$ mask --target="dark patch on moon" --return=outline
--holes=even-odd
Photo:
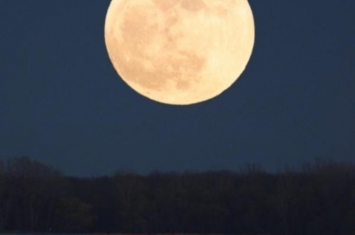
[[[182,0],[181,3],[181,7],[186,10],[189,11],[198,11],[206,8],[206,6],[203,0]]]
[[[159,9],[163,11],[167,11],[174,7],[178,2],[177,0],[152,0],[152,1]]]

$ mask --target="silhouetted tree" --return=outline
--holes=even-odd
[[[67,231],[74,232],[85,232],[92,227],[93,227],[93,223],[95,219],[95,217],[92,213],[93,206],[86,203],[75,197],[66,197],[60,199],[57,205],[55,213],[56,217],[58,217],[61,219],[57,219],[53,227],[58,231],[63,232]]]
[[[8,189],[9,196],[12,203],[13,216],[17,229],[29,231],[47,230],[49,225],[56,193],[58,192],[57,185],[60,174],[58,171],[50,167],[26,157],[22,157],[18,158],[13,158],[8,160],[6,165],[5,172],[6,177],[9,188]],[[39,218],[41,218],[45,221],[41,221],[42,227],[39,226],[40,223]]]
[[[328,161],[320,161],[304,164],[300,170],[288,169],[275,173],[268,173],[256,164],[247,164],[239,172],[219,171],[172,173],[153,172],[145,176],[130,172],[118,171],[114,176],[94,177],[64,177],[55,169],[26,157],[8,159],[5,163],[0,162],[0,229],[4,231],[44,232],[51,228],[53,232],[87,233],[91,232],[120,233],[167,233],[264,234],[306,235],[311,234],[355,234],[355,166],[350,163],[339,163]]]
[[[4,163],[1,159],[0,162],[0,231],[3,231],[8,219],[9,215],[10,200],[8,192],[8,187],[7,189],[8,184],[6,180],[4,172],[5,168]]]

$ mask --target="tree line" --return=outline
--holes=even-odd
[[[91,177],[69,177],[52,167],[26,157],[19,157],[0,162],[0,232],[115,233],[179,233],[222,234],[283,234],[287,235],[328,234],[355,234],[355,165],[350,163],[340,163],[329,161],[322,161],[304,164],[300,170],[285,169],[276,173],[268,173],[259,166],[250,163],[238,172],[218,171],[171,173],[153,172],[147,175],[118,171],[113,176]]]

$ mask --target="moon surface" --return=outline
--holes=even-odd
[[[208,100],[220,94],[234,83],[243,72],[251,56],[254,44],[255,31],[253,15],[248,0],[112,0],[106,16],[105,27],[105,41],[110,60],[118,74],[130,87],[143,96],[161,103],[176,105],[188,105]]]

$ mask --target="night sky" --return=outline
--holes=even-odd
[[[216,98],[192,106],[173,106],[157,103],[137,94],[120,79],[109,60],[104,41],[104,22],[110,0],[31,0],[0,0],[0,159],[17,156],[27,156],[53,166],[70,175],[85,176],[109,175],[118,170],[126,170],[144,174],[155,170],[165,172],[173,171],[238,170],[248,162],[260,164],[267,170],[277,170],[285,165],[294,166],[316,158],[349,161],[355,157],[355,0],[312,0],[283,1],[249,0],[255,17],[256,39],[252,57],[245,71],[233,86]]]

